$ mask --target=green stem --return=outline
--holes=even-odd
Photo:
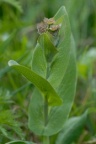
[[[48,119],[48,100],[47,96],[45,96],[44,105],[44,117],[45,127],[47,125]],[[43,136],[43,144],[50,144],[49,139],[49,137],[47,136]]]
[[[49,137],[45,136],[43,136],[43,144],[50,144]]]
[[[46,126],[48,119],[48,100],[47,96],[45,96],[44,107],[44,118],[45,126]]]

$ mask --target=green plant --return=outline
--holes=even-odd
[[[10,1],[12,0],[1,0],[0,3],[6,3],[10,5],[11,5],[17,9],[21,12],[22,12],[22,7],[21,9],[20,2],[15,0]]]
[[[41,34],[38,39],[37,44],[32,55],[32,69],[29,69],[29,68],[19,64],[16,61],[12,60],[9,61],[9,66],[11,66],[24,76],[31,82],[33,83],[36,88],[34,90],[32,94],[32,98],[29,105],[28,120],[28,125],[30,130],[40,137],[40,142],[41,140],[43,144],[52,144],[56,143],[62,144],[66,142],[66,144],[69,144],[76,140],[76,138],[81,134],[76,132],[82,129],[82,128],[86,120],[87,113],[86,113],[82,116],[79,118],[72,120],[67,120],[73,103],[75,93],[76,85],[76,72],[75,47],[74,42],[71,31],[68,16],[64,6],[59,10],[54,17],[55,22],[55,26],[59,27],[55,30],[51,31],[50,27],[52,26],[53,29],[54,25],[49,26],[42,32],[41,30]],[[28,142],[24,141],[20,140],[22,141],[15,141],[7,143],[8,144],[32,144],[32,142]],[[74,132],[78,134],[75,138],[74,133]],[[70,130],[70,128],[69,124],[72,126]],[[70,140],[69,142],[69,138],[71,138]]]

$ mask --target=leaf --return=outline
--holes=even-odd
[[[61,24],[62,25],[59,33],[59,38],[60,38],[56,48],[58,52],[54,55],[51,62],[50,61],[51,66],[48,67],[48,62],[45,58],[46,52],[43,52],[46,50],[45,45],[46,47],[45,43],[46,41],[41,38],[41,41],[39,38],[38,44],[36,48],[36,50],[33,55],[32,64],[32,70],[31,70],[24,66],[18,64],[14,61],[10,61],[8,65],[12,66],[18,71],[22,74],[35,85],[37,89],[35,89],[29,106],[29,121],[28,123],[29,127],[35,134],[49,136],[58,133],[62,128],[69,115],[69,113],[71,109],[73,103],[76,86],[76,63],[75,52],[74,47],[75,49],[74,41],[71,34],[70,26],[68,16],[64,6],[60,8],[60,9],[55,16],[56,22]],[[45,126],[44,117],[44,100],[42,96],[48,96],[48,104],[51,106],[56,106],[54,107],[49,107],[48,110],[48,120],[46,125]],[[57,105],[61,104],[61,99],[63,99],[63,104],[58,107]],[[47,72],[46,68],[49,68],[49,73],[47,76],[46,73]],[[35,56],[39,56],[39,61],[35,61],[37,57]],[[39,55],[39,50],[41,50],[41,58]],[[40,75],[39,72],[39,67],[40,69]],[[42,66],[44,68],[41,70]],[[47,49],[49,48],[47,45]],[[47,80],[44,79],[47,78]],[[43,60],[44,57],[44,62]],[[38,68],[35,67],[37,66]]]
[[[33,53],[32,58],[32,70],[34,71],[41,76],[45,78],[46,78],[48,74],[47,75],[48,66],[47,61],[51,61],[49,60],[52,59],[53,56],[57,53],[57,49],[55,47],[52,43],[47,33],[45,33],[41,35],[40,36],[38,39],[38,41]]]
[[[54,106],[59,105],[63,102],[62,101],[55,91],[52,87],[49,82],[48,82],[43,78],[28,68],[24,66],[20,65],[16,62],[12,60],[11,59],[8,63],[10,67],[11,66],[14,67],[17,71],[24,75],[27,79],[33,83],[41,93],[43,96],[48,96],[48,101],[49,105]]]
[[[63,78],[67,68],[70,56],[71,41],[70,36],[71,38],[71,33],[69,21],[67,12],[66,11],[64,6],[63,5],[54,17],[56,21],[60,20],[61,22],[60,21],[61,26],[59,34],[60,35],[59,42],[57,48],[58,52],[51,65],[50,70],[50,75],[48,79],[48,80],[52,85],[55,89],[57,89]]]
[[[94,48],[96,47],[92,48],[89,50],[83,53],[84,54],[80,56],[78,62],[78,71],[79,75],[83,78],[87,78],[88,76],[89,74],[90,76],[90,71],[92,71],[93,64],[96,60],[96,48]]]
[[[18,11],[22,12],[23,11],[21,7],[20,2],[16,0],[2,0],[0,1],[11,5],[17,9]]]
[[[59,134],[56,141],[56,144],[71,144],[71,143],[76,141],[80,135],[87,120],[88,111],[87,113],[87,110],[84,114],[78,117],[74,117],[69,119],[64,125],[63,129]]]
[[[53,59],[54,63],[51,63],[54,65],[54,69],[51,70],[51,74],[49,73],[50,75],[48,79],[60,97],[63,99],[63,103],[61,106],[57,107],[49,108],[48,118],[48,122],[45,126],[44,120],[44,116],[43,109],[44,111],[44,106],[41,94],[36,90],[35,89],[33,95],[32,93],[32,98],[30,102],[29,109],[29,120],[28,124],[30,129],[36,134],[38,135],[42,135],[49,136],[55,134],[61,130],[64,124],[64,123],[67,119],[73,103],[75,93],[76,85],[76,67],[75,52],[74,47],[75,49],[74,41],[71,35],[71,31],[69,36],[68,34],[66,38],[64,38],[65,28],[67,29],[71,29],[69,27],[68,15],[67,17],[66,11],[64,7],[61,7],[59,11],[56,15],[55,18],[60,18],[56,20],[59,21],[61,24],[61,21],[65,21],[65,22],[67,26],[63,29],[64,23],[62,26],[62,31],[60,35],[62,35],[59,45],[61,50],[59,52],[59,47],[57,47],[58,52],[56,54]],[[40,68],[41,62],[39,66],[39,61],[38,63],[38,69]],[[52,73],[53,73],[52,79],[50,79],[49,78],[51,78]],[[63,63],[66,63],[64,64],[65,68],[63,67]],[[51,80],[54,79],[54,83],[53,84],[53,80]],[[67,58],[67,54],[68,52],[68,57]],[[59,61],[60,63],[60,68],[59,65]],[[59,76],[59,80],[57,80],[58,78]],[[70,30],[68,30],[69,33]],[[65,40],[66,39],[66,41],[62,41]],[[36,73],[38,71],[37,69]],[[68,42],[67,39],[67,38],[68,38]],[[69,42],[69,46],[68,44]],[[63,46],[64,44],[64,48]],[[56,62],[56,66],[55,64]],[[56,69],[56,73],[55,71]],[[58,70],[58,74],[57,72]]]
[[[45,128],[44,115],[43,111],[44,109],[44,104],[41,94],[35,89],[32,94],[32,96],[29,107],[28,114],[28,125],[29,129],[33,131],[34,133],[38,135],[42,135],[44,130],[45,130],[46,126]]]
[[[49,33],[43,33],[38,39],[38,41],[44,51],[46,58],[47,56],[50,61],[50,55],[52,57],[53,56],[58,52],[56,48],[53,44],[50,38],[51,37]]]
[[[55,134],[61,130],[63,125],[64,125],[64,123],[67,119],[73,103],[75,91],[76,83],[76,67],[74,55],[71,53],[69,64],[64,77],[61,84],[60,83],[60,88],[58,88],[58,94],[63,100],[63,104],[61,106],[52,108],[50,111],[48,121],[48,123],[45,128],[45,131],[43,131],[43,135],[50,135]]]
[[[36,143],[26,141],[22,141],[18,140],[16,141],[12,141],[5,144],[34,144]]]
[[[47,63],[45,57],[44,52],[42,48],[38,42],[37,44],[32,55],[32,70],[36,72],[38,74],[44,78],[46,78],[47,70]]]
[[[7,138],[11,140],[13,140],[13,137],[11,137],[5,128],[3,128],[0,124],[0,132]]]

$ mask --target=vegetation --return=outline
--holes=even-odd
[[[96,108],[95,100],[96,92],[96,71],[95,67],[96,63],[96,43],[95,39],[96,35],[96,4],[95,0],[79,0],[81,1],[73,0],[59,0],[59,2],[56,0],[51,1],[43,0],[41,1],[37,0],[33,1],[29,0],[28,1],[22,0],[1,0],[0,3],[0,112],[0,144],[31,144],[35,143],[52,144],[92,144],[96,143],[95,135],[96,131],[96,125],[95,127],[96,119],[95,114]],[[76,63],[77,65],[77,89],[76,86]],[[20,73],[27,78],[21,77]],[[53,18],[49,19],[43,17]]]

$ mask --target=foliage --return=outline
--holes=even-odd
[[[63,143],[69,144],[76,140],[80,135],[82,131],[82,129],[85,124],[87,120],[87,112],[84,113],[84,114],[78,117],[70,118],[65,124],[62,130],[58,136],[56,142],[56,144],[60,143],[58,144],[65,144]]]
[[[87,118],[87,122],[85,119],[82,128],[82,132],[77,137],[77,141],[75,136],[71,136],[73,137],[72,141],[77,144],[90,143],[95,143],[96,124],[96,118],[94,113],[96,112],[96,68],[95,70],[96,64],[95,54],[96,48],[96,40],[95,42],[96,32],[95,30],[96,26],[96,0],[81,0],[77,2],[77,0],[55,0],[51,1],[45,0],[40,1],[38,0],[26,0],[1,0],[0,3],[0,109],[2,113],[4,112],[6,117],[6,124],[0,124],[0,143],[4,144],[11,140],[15,141],[22,138],[26,139],[26,141],[33,141],[38,143],[42,140],[42,136],[37,136],[32,133],[29,129],[27,123],[30,114],[29,124],[32,117],[29,112],[34,108],[34,104],[38,110],[39,108],[39,113],[36,115],[36,111],[31,111],[34,115],[34,119],[33,123],[35,123],[35,117],[39,116],[41,121],[38,121],[38,124],[43,120],[41,111],[43,107],[39,100],[43,100],[44,98],[41,93],[35,89],[33,91],[33,84],[32,84],[22,77],[16,71],[11,69],[6,63],[11,59],[13,59],[22,65],[25,65],[28,69],[32,69],[39,75],[45,79],[46,77],[46,65],[50,67],[49,60],[50,62],[49,56],[52,50],[52,57],[50,58],[55,58],[58,53],[57,49],[52,48],[51,42],[50,47],[45,47],[44,45],[48,44],[50,41],[47,40],[54,40],[47,37],[43,35],[38,38],[38,42],[41,45],[36,45],[37,41],[38,34],[36,28],[36,24],[41,21],[45,17],[52,17],[60,7],[64,4],[66,8],[68,13],[72,31],[76,43],[77,59],[76,63],[77,63],[78,78],[77,85],[75,101],[72,108],[71,112],[69,116],[69,122],[70,120],[70,116],[74,120],[74,116],[78,116],[82,118],[82,114],[85,110],[85,109],[89,108],[90,115]],[[54,76],[50,78],[51,85],[58,95],[58,89],[62,87],[63,81],[61,85],[57,90],[58,85],[57,80],[60,80],[57,73],[56,79],[54,79]],[[50,136],[50,142],[51,144],[55,143],[60,135],[57,132],[57,134]],[[47,65],[44,59],[44,55],[42,55],[42,62],[38,54],[43,52],[37,50],[42,47],[47,58]],[[70,95],[71,91],[70,89],[68,90],[64,85],[64,95]],[[13,124],[11,125],[7,122],[8,118]],[[52,75],[53,71],[55,72],[55,65],[50,75]],[[67,69],[67,59],[64,64]],[[62,76],[63,70],[59,74],[60,78]],[[71,79],[70,70],[69,72],[69,80]],[[68,99],[64,99],[65,105]],[[52,113],[52,117],[54,113],[55,115],[55,110]],[[63,91],[60,91],[61,95],[63,94]],[[65,112],[68,112],[66,106]],[[49,76],[49,72],[48,70],[47,77]],[[58,60],[56,64],[58,68]],[[39,64],[43,63],[43,67]],[[49,111],[52,110],[50,106]],[[44,36],[45,38],[44,42],[43,40]],[[67,56],[69,55],[65,54],[66,58]],[[34,97],[37,95],[38,93],[38,97]],[[53,105],[53,109],[56,109]],[[57,108],[62,106],[56,106]],[[38,128],[38,125],[34,126]],[[23,132],[22,136],[21,128]],[[56,70],[58,73],[59,69]],[[39,71],[37,70],[39,66]],[[57,117],[61,120],[59,116]],[[48,51],[48,55],[46,55]],[[62,69],[62,63],[61,66]],[[55,123],[55,121],[52,122]],[[66,120],[65,123],[66,126]]]
[[[49,39],[47,38],[49,34],[41,34],[38,42],[38,46],[36,46],[36,50],[33,53],[32,70],[28,69],[28,68],[21,65],[20,65],[14,61],[9,61],[9,66],[13,66],[16,70],[22,74],[30,81],[36,86],[40,93],[39,92],[39,95],[37,90],[35,90],[35,92],[32,96],[32,100],[29,107],[29,127],[32,131],[38,135],[49,136],[55,134],[62,129],[62,127],[68,116],[73,102],[76,83],[76,69],[74,49],[74,43],[72,37],[71,39],[71,34],[69,22],[68,18],[67,13],[64,7],[61,7],[59,11],[57,13],[54,18],[57,21],[55,22],[61,24],[61,26],[59,34],[58,34],[60,38],[58,45],[53,49],[57,49],[58,53],[52,57],[50,62],[49,60],[48,62],[47,56],[49,52],[53,48],[54,42],[52,45],[49,37]],[[46,74],[45,73],[42,78],[40,75],[41,68],[45,70]],[[49,44],[50,48],[50,50],[48,46],[49,51],[46,54],[45,51],[47,43]],[[37,58],[39,57],[37,65],[35,60],[37,56]],[[65,40],[63,37],[64,33],[65,35]],[[38,64],[38,68],[36,70],[35,66],[36,68]],[[72,75],[70,78],[70,73],[72,73]],[[45,62],[46,66],[43,66]],[[51,106],[51,107],[49,111],[49,106]],[[41,49],[42,47],[43,45],[43,50]],[[40,53],[40,49],[41,51],[41,56]],[[37,103],[37,99],[38,101],[38,106]],[[44,96],[43,100],[42,96]],[[57,105],[62,105],[60,106]],[[52,106],[57,106],[55,107]]]
[[[22,12],[22,9],[20,4],[19,1],[13,0],[1,0],[1,5],[3,3],[7,3],[13,6],[21,12]]]

